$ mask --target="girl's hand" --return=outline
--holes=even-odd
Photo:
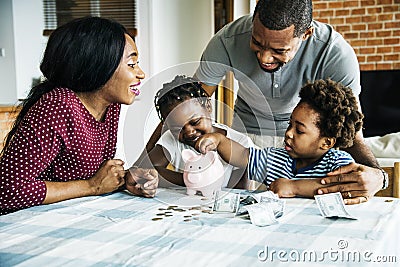
[[[118,159],[111,159],[103,162],[100,167],[93,177],[88,180],[90,186],[93,190],[93,195],[99,195],[115,191],[116,190],[125,183],[124,177],[125,173],[123,166],[124,162]]]
[[[283,178],[279,178],[271,183],[269,187],[270,190],[279,195],[279,197],[294,197],[296,196],[295,189],[295,184],[293,180]]]
[[[154,197],[156,193],[156,188],[157,190],[159,180],[158,176],[158,172],[154,169],[144,169],[133,166],[126,173],[125,177],[126,185],[126,189],[133,194],[140,196],[147,197]]]

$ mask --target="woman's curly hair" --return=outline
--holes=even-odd
[[[184,75],[177,75],[171,82],[163,84],[163,86],[156,94],[154,100],[154,104],[160,119],[163,122],[171,109],[178,104],[183,102],[189,99],[197,99],[202,107],[207,107],[209,103],[209,96],[206,91],[202,88],[201,83],[197,80],[191,77],[188,77]]]
[[[338,82],[335,82],[329,79],[324,80],[318,80],[313,83],[306,84],[300,91],[300,103],[308,103],[319,115],[319,120],[315,123],[320,130],[320,135],[326,137],[331,137],[336,138],[336,142],[335,147],[345,148],[353,145],[356,133],[362,128],[364,116],[358,110],[358,103],[350,88],[347,87]]]

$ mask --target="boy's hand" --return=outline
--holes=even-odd
[[[296,196],[295,189],[295,184],[293,180],[283,178],[279,178],[271,183],[269,187],[270,190],[279,195],[279,197],[294,197]]]
[[[217,149],[221,139],[218,133],[210,133],[202,136],[198,139],[195,145],[195,147],[200,153],[205,154],[210,151],[216,150]]]

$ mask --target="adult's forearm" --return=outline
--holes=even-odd
[[[46,186],[46,196],[42,204],[48,204],[57,202],[69,199],[81,197],[85,196],[96,195],[96,188],[91,186],[88,180],[74,180],[76,181],[60,182],[55,182],[47,181],[45,182]]]
[[[343,150],[347,151],[354,159],[357,163],[365,165],[370,167],[379,168],[379,164],[376,159],[369,147],[365,144],[361,131],[356,136],[353,146],[348,148],[344,149]]]

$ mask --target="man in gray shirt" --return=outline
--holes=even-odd
[[[299,100],[298,94],[301,87],[309,81],[330,78],[351,88],[357,98],[361,91],[359,67],[355,53],[349,44],[329,25],[312,20],[312,0],[259,0],[253,15],[245,16],[225,26],[211,39],[202,56],[201,64],[195,74],[211,96],[227,71],[232,71],[240,84],[235,105],[233,127],[237,130],[246,131],[256,144],[263,146],[277,145],[276,139],[283,143],[283,138],[291,112]],[[350,164],[322,181],[326,184],[340,182],[340,184],[327,187],[323,189],[325,193],[341,191],[347,204],[363,203],[385,186],[385,175],[380,169],[375,158],[364,142],[361,130],[357,135],[353,146],[347,150],[359,164]]]

